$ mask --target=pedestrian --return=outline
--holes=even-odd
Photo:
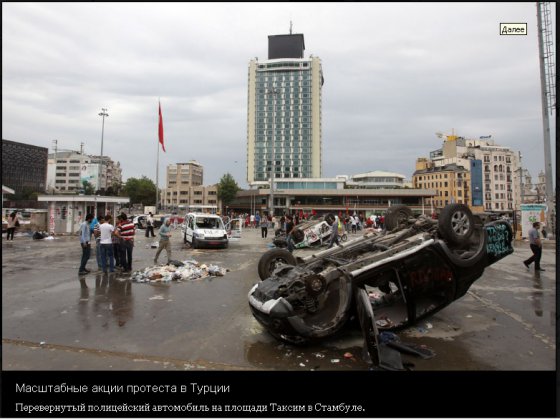
[[[147,225],[145,235],[147,237],[149,237],[151,233],[151,237],[155,237],[154,228],[154,221],[152,212],[149,212],[148,216],[146,218],[146,223]]]
[[[285,216],[286,220],[286,233],[287,249],[290,253],[293,252],[294,248],[294,244],[292,239],[292,235],[296,228],[296,226],[291,215],[287,215]]]
[[[170,239],[172,235],[170,226],[171,222],[169,218],[166,218],[164,224],[160,227],[159,234],[159,246],[156,252],[154,259],[154,264],[157,264],[158,257],[163,249],[167,250],[166,251],[167,257],[167,264],[169,264],[171,260],[171,251],[172,253]]]
[[[16,227],[19,227],[19,219],[16,212],[14,210],[9,216],[7,222],[8,222],[7,229],[7,240],[14,240],[14,234]]]
[[[90,241],[91,235],[90,225],[93,218],[93,214],[87,214],[85,220],[81,225],[79,230],[80,234],[80,243],[82,250],[82,255],[79,270],[79,275],[83,275],[88,274],[91,270],[86,269],[86,265],[90,257],[91,249]]]
[[[122,269],[121,258],[121,248],[120,244],[122,240],[116,233],[112,235],[113,254],[115,261],[115,268],[120,269]],[[118,228],[122,221],[120,214],[119,216],[118,214],[117,219],[115,226],[115,231],[118,231]]]
[[[250,226],[253,228],[255,228],[255,217],[252,213],[250,216]]]
[[[92,220],[90,224],[90,231],[93,236],[94,234],[94,237],[96,245],[96,259],[98,267],[98,270],[101,271],[102,269],[101,252],[100,243],[100,239],[98,235],[95,235],[96,228],[98,228],[100,221],[104,219],[103,215],[98,217],[100,218],[94,217]]]
[[[331,227],[331,234],[329,243],[328,248],[332,248],[333,247],[335,243],[339,246],[339,219],[338,217],[331,214],[328,214],[325,219],[327,222]]]
[[[271,226],[274,231],[277,221],[277,220],[275,216],[272,216],[271,221],[272,225]]]
[[[121,213],[121,219],[122,221],[117,231],[117,235],[122,239],[121,246],[121,264],[123,268],[123,272],[130,272],[132,269],[132,258],[134,245],[135,227],[134,223],[130,220],[128,220],[126,213]]]
[[[357,216],[355,215],[350,217],[351,227],[351,232],[353,233],[357,233]]]
[[[99,233],[101,254],[102,266],[103,273],[107,273],[107,267],[109,264],[109,271],[114,273],[113,244],[112,237],[114,234],[115,229],[111,223],[111,216],[107,215],[104,219],[99,225],[98,229]]]
[[[255,216],[255,228],[258,228],[260,226],[261,218],[258,212]]]
[[[263,216],[263,217],[260,223],[261,229],[261,237],[263,238],[267,238],[268,227],[269,225],[269,221],[267,216]]]
[[[533,227],[529,230],[528,234],[530,245],[531,250],[533,254],[529,259],[522,262],[529,270],[529,265],[534,262],[535,264],[535,271],[547,271],[540,267],[540,262],[542,254],[542,243],[539,231],[540,223],[538,222],[534,222]]]

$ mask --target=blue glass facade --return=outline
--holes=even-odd
[[[472,205],[475,206],[483,206],[483,181],[482,160],[474,159],[470,161],[471,183]]]
[[[279,62],[265,63],[258,64],[256,78],[256,102],[254,172],[254,181],[267,181],[273,169],[275,178],[307,178],[312,177],[312,109],[311,62],[303,60],[287,60]]]

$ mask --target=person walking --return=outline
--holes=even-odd
[[[14,211],[13,211],[8,218],[7,223],[8,221],[7,230],[7,240],[14,240],[14,234],[15,230],[19,225],[19,220],[16,212]]]
[[[529,265],[534,262],[535,264],[535,271],[546,271],[540,267],[540,262],[542,255],[542,243],[539,231],[540,223],[538,222],[534,222],[533,227],[529,230],[528,234],[530,245],[531,250],[533,254],[529,259],[522,262],[529,270]]]
[[[134,223],[130,220],[128,220],[126,213],[121,213],[121,223],[117,231],[117,235],[122,239],[121,246],[121,264],[123,268],[123,272],[130,272],[132,269],[132,259],[134,244],[135,228]]]
[[[112,216],[108,215],[99,226],[99,233],[101,253],[102,267],[103,273],[107,273],[107,265],[109,265],[109,271],[114,272],[113,246],[112,237],[114,233],[115,228],[111,223],[111,217]]]
[[[90,257],[91,249],[90,241],[91,235],[90,225],[93,218],[93,214],[87,214],[85,220],[81,225],[79,230],[80,234],[80,243],[82,250],[82,255],[79,270],[79,275],[86,275],[91,271],[86,269],[86,265]]]
[[[154,230],[154,221],[152,212],[149,212],[148,216],[146,218],[146,223],[147,225],[145,235],[146,237],[150,237],[150,233],[151,235],[151,237],[155,237]]]
[[[327,223],[331,225],[331,234],[329,243],[328,248],[329,249],[333,247],[335,243],[338,245],[340,244],[339,239],[339,217],[331,215],[328,215],[326,219]]]
[[[170,226],[171,222],[169,218],[166,218],[164,224],[160,227],[159,234],[159,246],[156,252],[154,259],[154,264],[156,264],[159,256],[163,249],[167,250],[166,251],[167,257],[167,264],[169,264],[171,260],[171,252],[172,254],[170,239],[172,235]]]
[[[268,227],[269,225],[269,220],[267,216],[265,215],[264,215],[260,223],[261,229],[261,237],[263,238],[267,238]]]
[[[286,215],[286,233],[287,249],[291,254],[295,248],[292,238],[292,233],[296,230],[296,226],[291,215]]]

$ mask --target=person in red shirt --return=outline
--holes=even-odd
[[[121,213],[121,222],[118,227],[117,234],[121,239],[121,251],[120,262],[124,272],[130,272],[132,269],[132,258],[134,243],[134,238],[136,231],[134,223],[128,219],[125,213]]]

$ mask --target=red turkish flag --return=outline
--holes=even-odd
[[[163,124],[161,108],[161,104],[159,102],[159,142],[162,146],[163,151],[165,152],[164,139],[164,135]]]

